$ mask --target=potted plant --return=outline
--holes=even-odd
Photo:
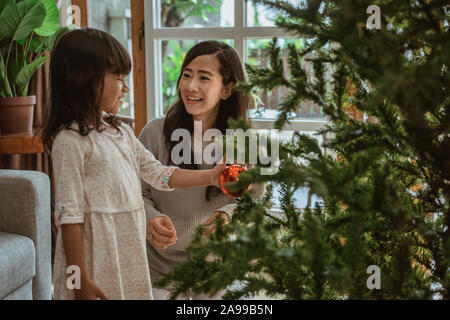
[[[0,134],[23,132],[32,130],[34,106],[36,102],[36,96],[28,96],[28,89],[30,80],[37,70],[44,64],[46,59],[44,52],[51,51],[58,36],[68,28],[59,28],[59,11],[54,0],[25,0],[17,2],[13,0],[0,0]]]

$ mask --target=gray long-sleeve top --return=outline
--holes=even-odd
[[[185,189],[176,189],[171,192],[160,191],[152,187],[148,184],[142,181],[142,190],[148,224],[151,219],[155,217],[167,216],[171,219],[177,232],[178,239],[176,243],[164,250],[156,250],[147,238],[147,256],[149,263],[151,276],[152,280],[160,278],[167,273],[171,267],[184,262],[188,259],[188,254],[185,249],[189,243],[193,240],[196,227],[201,224],[205,223],[216,211],[224,211],[231,217],[232,213],[236,206],[236,200],[222,193],[212,197],[208,202],[205,197],[206,187],[202,187]],[[150,121],[141,132],[139,139],[142,143],[162,164],[169,165],[169,152],[166,146],[163,133],[164,117]],[[201,164],[198,169],[211,169],[213,165]]]

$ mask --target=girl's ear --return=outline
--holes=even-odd
[[[222,97],[221,95],[222,100],[226,100],[232,95],[233,91],[234,83],[230,82],[227,86],[225,86],[222,92]]]

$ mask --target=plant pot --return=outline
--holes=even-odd
[[[36,103],[36,96],[28,96],[25,97],[0,98],[0,134],[7,134],[23,132],[31,132],[33,127],[33,123],[34,107]]]

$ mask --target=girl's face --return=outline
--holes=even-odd
[[[232,93],[232,83],[226,86],[223,85],[223,78],[220,72],[220,63],[215,54],[199,56],[192,60],[190,64],[183,70],[179,85],[179,91],[187,112],[193,116],[194,120],[211,121],[213,116],[215,121],[219,108],[221,99],[226,100]]]
[[[129,92],[129,89],[125,82],[125,75],[119,75],[110,73],[106,73],[104,81],[104,87],[102,96],[100,104],[100,110],[113,114],[117,114],[121,105],[123,103],[122,99],[124,98],[125,94]]]

